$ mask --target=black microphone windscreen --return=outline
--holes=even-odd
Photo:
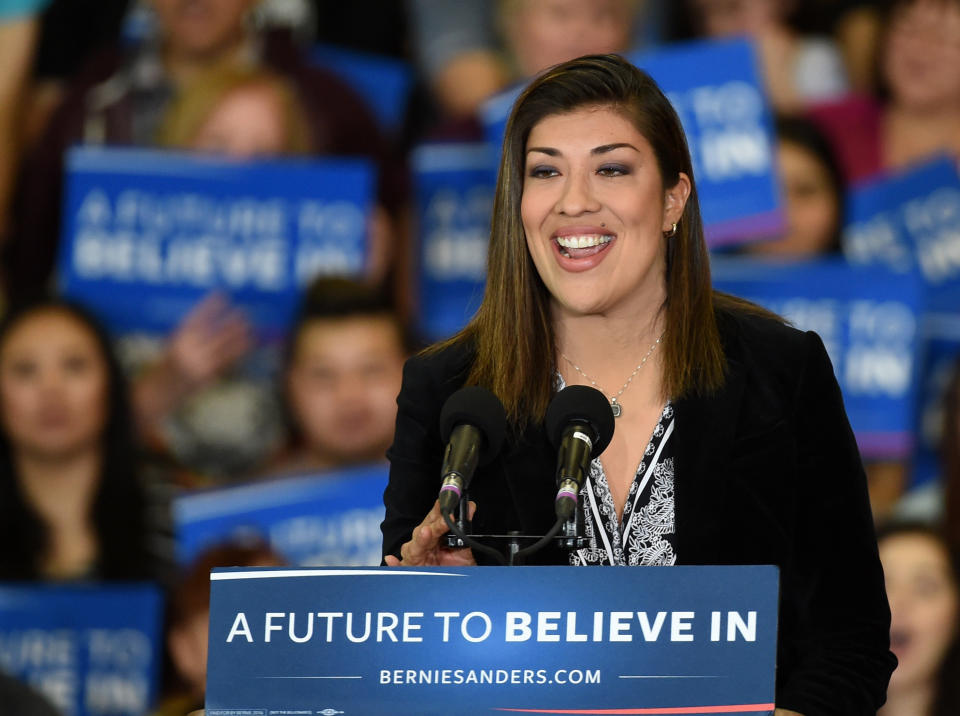
[[[559,448],[565,428],[572,422],[586,422],[593,428],[596,434],[591,453],[592,457],[597,457],[606,448],[613,436],[615,425],[613,413],[610,403],[600,391],[592,387],[580,385],[573,385],[565,388],[555,395],[548,408],[545,419],[545,423],[548,435],[555,448]]]
[[[440,430],[443,443],[447,443],[453,430],[457,425],[466,424],[476,427],[483,433],[485,439],[480,454],[479,463],[485,464],[494,458],[499,452],[505,437],[507,424],[505,412],[500,400],[489,390],[480,386],[468,386],[460,389],[449,397],[442,408],[440,419]]]

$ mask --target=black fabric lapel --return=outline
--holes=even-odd
[[[740,362],[728,357],[728,371],[726,381],[722,388],[711,396],[682,398],[674,404],[676,425],[674,438],[677,442],[675,452],[675,505],[678,563],[687,564],[716,563],[716,557],[713,553],[718,539],[704,538],[711,533],[717,534],[722,527],[721,521],[729,524],[730,514],[720,514],[726,487],[724,462],[735,435],[745,382],[745,370]]]

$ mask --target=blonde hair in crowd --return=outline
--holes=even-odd
[[[311,154],[313,142],[309,123],[302,105],[295,91],[284,79],[269,71],[250,67],[221,66],[203,73],[180,90],[165,115],[158,132],[157,142],[162,147],[184,149],[189,148],[203,126],[219,104],[234,92],[251,89],[266,89],[275,96],[283,114],[285,127],[284,155],[299,156]]]

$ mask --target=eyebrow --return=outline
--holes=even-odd
[[[604,154],[619,148],[629,148],[639,152],[637,148],[631,144],[627,143],[611,143],[613,144],[602,145],[591,149],[590,154],[595,155]],[[527,151],[528,154],[534,152],[545,154],[549,156],[561,156],[562,153],[557,149],[550,147],[530,147]]]

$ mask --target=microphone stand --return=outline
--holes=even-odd
[[[475,535],[471,533],[471,523],[468,519],[468,496],[464,490],[457,509],[457,518],[455,522],[451,513],[443,513],[444,519],[451,533],[446,535],[446,546],[450,548],[462,548],[467,547],[492,558],[501,566],[515,566],[522,565],[525,559],[539,551],[552,542],[569,551],[581,548],[588,544],[588,540],[582,536],[582,520],[578,509],[572,518],[565,520],[559,517],[546,535],[521,535],[518,531],[505,535]],[[500,551],[478,541],[480,539],[506,543],[506,558]],[[533,541],[528,546],[520,548],[520,540]]]

